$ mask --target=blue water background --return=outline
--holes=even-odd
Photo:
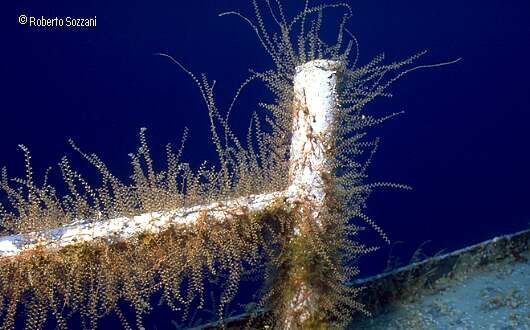
[[[392,250],[406,263],[418,246],[429,239],[424,251],[431,255],[441,250],[453,250],[500,235],[528,228],[530,221],[530,90],[529,86],[530,32],[530,2],[522,0],[411,1],[350,0],[354,15],[347,27],[360,41],[360,64],[365,63],[383,51],[389,62],[401,59],[419,51],[429,50],[420,63],[429,64],[462,58],[458,64],[415,72],[398,81],[392,88],[395,98],[378,100],[368,106],[368,112],[378,115],[405,110],[405,114],[372,129],[370,133],[383,139],[370,172],[371,180],[401,182],[415,187],[411,192],[384,189],[373,194],[368,204],[368,212],[394,241],[403,241]],[[251,1],[126,1],[125,2],[21,1],[3,3],[1,12],[0,93],[0,165],[7,166],[13,176],[24,176],[23,154],[16,146],[21,143],[30,148],[38,180],[49,165],[56,165],[62,155],[69,155],[77,168],[97,181],[97,174],[72,151],[67,142],[71,136],[83,150],[96,153],[124,180],[131,174],[127,153],[137,151],[139,127],[146,127],[153,156],[160,169],[164,162],[164,145],[169,142],[178,145],[185,126],[191,130],[184,156],[195,167],[204,159],[215,162],[216,156],[211,140],[207,112],[197,88],[187,75],[166,59],[151,54],[160,51],[172,55],[195,73],[205,72],[211,80],[217,80],[215,91],[221,108],[226,109],[241,82],[249,76],[249,67],[261,71],[271,68],[272,63],[252,31],[243,21],[233,17],[217,17],[220,12],[234,9],[253,17]],[[237,134],[245,135],[251,112],[258,109],[257,102],[271,99],[259,83],[253,83],[243,94],[231,119]],[[56,28],[30,28],[16,22],[21,14],[40,17],[97,17],[97,27],[82,29]],[[374,234],[363,235],[366,243],[382,245],[381,251],[360,261],[364,276],[384,270],[390,248]],[[291,1],[284,6],[288,15],[292,15],[303,6]],[[331,15],[328,22],[332,25],[337,15]],[[326,30],[328,38],[335,32]]]

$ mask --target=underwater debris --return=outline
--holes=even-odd
[[[288,22],[279,1],[273,27],[266,26],[258,2],[253,1],[256,23],[234,10],[220,15],[241,17],[256,33],[261,44],[273,61],[275,68],[262,72],[252,72],[252,78],[262,81],[272,94],[275,103],[261,105],[262,111],[253,115],[246,144],[234,134],[215,102],[212,83],[204,75],[197,77],[173,59],[196,83],[206,104],[211,124],[212,141],[218,153],[220,168],[203,165],[194,170],[180,160],[184,141],[176,153],[168,146],[166,169],[155,172],[144,129],[140,130],[140,146],[136,154],[131,154],[132,183],[120,181],[97,155],[85,153],[71,141],[73,149],[98,170],[102,182],[94,187],[63,157],[59,166],[68,193],[62,196],[46,179],[40,187],[34,179],[30,151],[22,145],[27,177],[11,179],[3,168],[0,185],[10,204],[0,209],[0,223],[2,227],[0,270],[0,322],[3,328],[15,328],[17,313],[22,314],[26,328],[40,328],[52,318],[62,330],[73,315],[80,315],[83,328],[96,328],[100,319],[113,313],[127,330],[132,327],[119,304],[126,301],[134,311],[136,328],[143,328],[143,317],[153,309],[151,298],[156,294],[162,295],[165,306],[187,318],[192,308],[204,308],[206,283],[213,277],[225,274],[217,314],[222,321],[227,305],[234,299],[244,273],[266,263],[263,277],[267,284],[255,310],[267,308],[273,311],[272,324],[278,328],[304,328],[347,323],[354,311],[370,313],[357,298],[360,288],[352,288],[347,285],[359,272],[349,261],[377,249],[352,239],[362,229],[355,221],[364,221],[388,241],[382,229],[364,213],[365,202],[373,189],[381,187],[408,188],[404,185],[382,182],[368,183],[366,170],[378,145],[378,139],[368,140],[366,129],[393,117],[398,113],[379,118],[368,115],[365,105],[379,97],[389,97],[388,88],[405,74],[420,68],[443,65],[411,66],[424,52],[419,53],[399,62],[384,64],[382,55],[359,67],[357,42],[344,27],[352,14],[349,5],[342,3],[311,6],[306,2],[303,10]],[[319,36],[324,24],[323,13],[327,10],[343,10],[336,42],[328,45]]]

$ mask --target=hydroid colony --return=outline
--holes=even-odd
[[[378,139],[368,139],[366,129],[396,115],[375,118],[366,113],[366,105],[377,97],[390,97],[387,88],[407,72],[421,67],[409,67],[423,52],[401,61],[383,65],[384,55],[379,55],[366,65],[358,65],[358,42],[346,28],[352,9],[345,3],[312,6],[306,1],[303,9],[295,17],[287,18],[280,2],[253,0],[254,18],[249,18],[238,12],[226,12],[220,16],[238,16],[254,30],[262,46],[272,59],[274,68],[264,71],[253,71],[237,92],[235,99],[251,80],[261,80],[273,96],[274,103],[260,103],[261,108],[253,113],[247,136],[243,139],[232,132],[227,119],[232,107],[223,113],[216,105],[213,84],[205,75],[197,76],[166,54],[195,81],[201,92],[209,114],[212,139],[218,154],[220,166],[216,168],[205,163],[196,170],[180,160],[187,134],[177,150],[168,145],[165,169],[156,172],[149,150],[145,128],[140,131],[139,151],[130,155],[132,170],[132,182],[122,182],[96,154],[86,153],[71,141],[72,147],[100,172],[101,183],[92,185],[63,158],[58,167],[69,194],[61,195],[47,181],[34,178],[29,150],[21,145],[25,158],[26,178],[9,178],[6,168],[2,169],[0,186],[11,204],[0,206],[0,236],[45,230],[85,219],[95,221],[155,211],[165,211],[253,194],[285,190],[288,181],[293,105],[293,79],[296,67],[316,59],[328,59],[341,63],[334,134],[329,143],[330,175],[325,178],[327,192],[326,211],[319,215],[322,226],[317,226],[301,205],[288,205],[281,197],[266,209],[258,212],[241,212],[222,222],[215,221],[208,212],[203,212],[195,224],[173,225],[158,233],[145,232],[124,240],[113,237],[75,244],[56,250],[41,246],[10,257],[0,257],[0,321],[3,328],[24,327],[37,330],[47,324],[56,324],[59,329],[67,328],[69,317],[80,315],[83,328],[96,328],[100,319],[108,315],[119,318],[125,328],[143,328],[142,317],[152,309],[152,297],[158,294],[167,306],[187,317],[191,309],[204,308],[207,281],[218,283],[221,273],[224,287],[218,307],[218,317],[222,319],[228,305],[234,298],[244,275],[255,272],[261,274],[266,284],[258,304],[272,311],[271,325],[281,328],[285,320],[300,317],[291,313],[292,288],[302,284],[311,287],[317,298],[309,316],[291,324],[293,328],[310,328],[345,325],[354,310],[369,313],[355,297],[359,289],[348,287],[347,282],[359,272],[351,261],[376,249],[352,239],[364,228],[359,223],[369,224],[388,242],[384,233],[364,212],[366,200],[373,188],[384,186],[408,188],[402,185],[387,183],[367,183],[367,170],[378,144]],[[326,44],[318,35],[325,27],[325,13],[332,10],[342,12],[335,44]],[[128,319],[121,309],[130,307],[136,314],[135,320]],[[264,24],[266,14],[272,24]],[[16,314],[23,315],[22,321],[17,321]],[[301,228],[302,235],[294,233]]]

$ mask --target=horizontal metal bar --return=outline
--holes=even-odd
[[[256,195],[252,195],[231,200],[215,202],[205,205],[200,205],[163,212],[159,211],[146,213],[130,217],[121,217],[97,221],[79,221],[60,227],[44,231],[12,235],[0,238],[0,257],[15,256],[23,251],[42,246],[52,249],[56,249],[77,243],[89,241],[100,238],[111,238],[126,239],[143,232],[149,232],[154,233],[159,232],[173,224],[181,224],[188,225],[194,223],[198,218],[207,213],[209,217],[220,221],[232,216],[260,210],[265,208],[279,198],[289,196],[287,191]]]

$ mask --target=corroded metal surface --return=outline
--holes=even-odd
[[[257,211],[266,207],[279,198],[287,198],[287,202],[295,202],[303,198],[313,201],[314,212],[318,212],[318,208],[322,206],[324,194],[321,174],[325,169],[326,141],[333,118],[332,110],[334,109],[337,62],[324,60],[315,60],[298,67],[295,79],[295,99],[297,111],[294,113],[293,136],[291,148],[290,185],[285,191],[243,197],[233,200],[216,202],[206,205],[200,205],[168,211],[151,212],[129,217],[120,217],[112,219],[88,219],[78,220],[65,226],[44,231],[0,237],[0,257],[14,256],[25,250],[30,250],[40,245],[54,250],[75,243],[104,238],[125,239],[144,231],[157,232],[172,224],[192,224],[206,212],[213,218],[220,221],[232,215],[247,211]]]

